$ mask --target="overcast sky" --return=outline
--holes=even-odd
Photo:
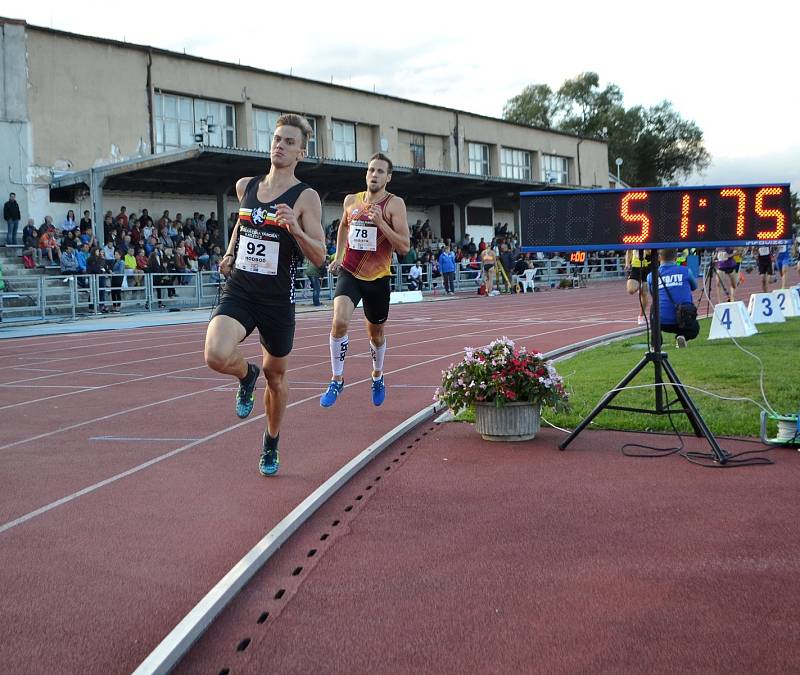
[[[680,0],[669,2],[555,2],[441,2],[410,0],[400,3],[353,2],[349,0],[297,3],[240,0],[235,3],[172,3],[141,0],[124,3],[4,0],[0,13],[36,25],[138,43],[345,85],[501,118],[504,104],[528,84],[545,83],[556,89],[566,79],[589,70],[599,73],[602,86],[612,81],[623,91],[626,105],[652,106],[666,98],[683,117],[699,124],[714,163],[704,176],[693,177],[692,183],[787,181],[800,190],[800,87],[797,83],[800,4],[773,1],[712,3]]]

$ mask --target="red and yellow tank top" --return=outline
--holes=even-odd
[[[368,210],[371,205],[366,202],[367,192],[361,192],[356,195],[356,200],[346,209],[346,222],[348,230],[345,252],[342,262],[342,267],[359,279],[369,281],[391,275],[391,266],[392,244],[373,222]],[[376,204],[382,209],[384,219],[392,225],[386,213],[386,206],[394,195],[387,193],[386,197]]]

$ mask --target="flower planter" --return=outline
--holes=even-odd
[[[523,441],[533,439],[540,428],[540,415],[541,405],[537,403],[523,402],[515,402],[507,403],[502,407],[497,407],[492,403],[475,402],[475,427],[484,440],[495,441]]]

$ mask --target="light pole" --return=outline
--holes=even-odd
[[[621,182],[620,173],[620,167],[623,163],[623,159],[619,157],[615,159],[615,163],[617,168],[617,180],[618,188]]]

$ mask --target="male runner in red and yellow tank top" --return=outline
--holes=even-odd
[[[372,402],[379,407],[385,398],[383,367],[386,345],[384,326],[389,309],[392,250],[404,255],[410,249],[410,238],[405,204],[402,199],[386,191],[386,187],[392,176],[392,161],[386,156],[379,152],[370,159],[366,175],[367,191],[346,196],[337,236],[336,256],[329,269],[338,276],[334,298],[334,310],[330,340],[330,351],[333,376],[330,384],[319,401],[323,407],[331,407],[344,387],[343,368],[349,342],[347,332],[355,308],[362,300],[373,363],[372,378]]]

